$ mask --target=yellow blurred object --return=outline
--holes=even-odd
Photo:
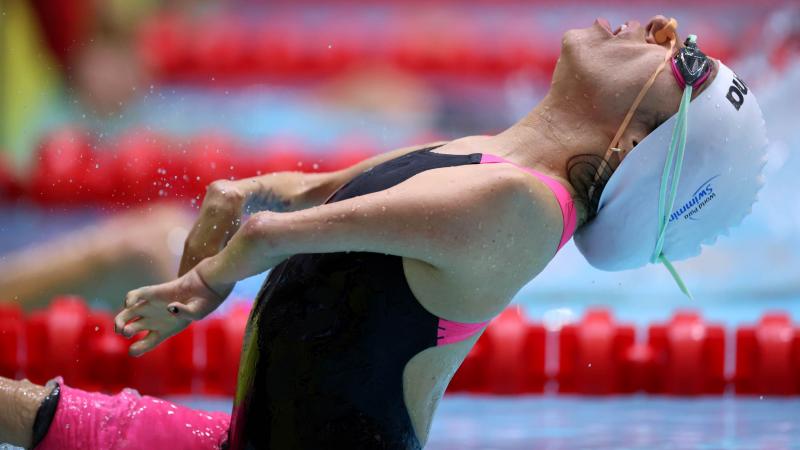
[[[44,42],[38,23],[29,2],[21,0],[10,0],[3,3],[3,14],[0,18],[0,63],[0,92],[4,93],[0,97],[0,152],[9,152],[18,163],[35,144],[36,136],[32,135],[33,126],[42,110],[53,98],[57,93],[59,70]]]

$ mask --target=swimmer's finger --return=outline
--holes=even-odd
[[[167,307],[167,311],[174,316],[182,319],[195,321],[200,320],[206,315],[204,310],[196,299],[192,299],[187,303],[176,302],[170,303]]]
[[[125,308],[114,318],[115,330],[116,333],[121,334],[124,328],[127,323],[140,317],[139,313],[138,308]]]
[[[150,331],[144,338],[132,344],[129,349],[129,354],[132,356],[137,357],[153,349],[160,341],[159,337],[160,337],[159,333],[155,331]]]
[[[149,330],[153,330],[153,324],[151,320],[146,318],[142,318],[136,321],[127,323],[122,329],[122,335],[129,338],[142,331]]]
[[[143,289],[138,289],[128,292],[125,298],[124,305],[126,308],[130,308],[143,301],[147,301],[145,300]]]

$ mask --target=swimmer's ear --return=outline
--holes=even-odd
[[[645,39],[648,43],[663,45],[668,45],[670,37],[678,38],[676,32],[678,25],[677,21],[673,18],[668,19],[663,16],[659,15],[654,17],[646,27],[645,32],[646,32]]]
[[[205,315],[201,310],[199,302],[193,298],[188,303],[174,302],[167,305],[167,311],[173,316],[187,320],[194,320],[192,321],[201,320]]]
[[[621,149],[622,153],[618,156],[622,159],[640,142],[647,136],[651,130],[645,130],[643,126],[634,125],[632,121],[630,126],[625,130],[618,143],[617,147]]]

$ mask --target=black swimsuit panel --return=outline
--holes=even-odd
[[[439,318],[425,309],[414,296],[407,283],[400,256],[366,252],[332,253],[294,255],[273,269],[261,288],[248,323],[239,375],[239,383],[230,432],[230,447],[236,449],[421,449],[404,402],[402,373],[407,363],[420,352],[436,345]],[[453,155],[433,153],[430,148],[412,152],[378,165],[360,174],[338,189],[326,203],[331,203],[387,189],[419,173],[432,169],[480,163],[481,154]]]

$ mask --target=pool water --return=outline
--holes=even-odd
[[[563,396],[486,397],[482,396],[450,395],[443,399],[436,413],[426,450],[511,450],[534,449],[540,450],[581,449],[654,450],[710,449],[767,450],[800,449],[800,401],[790,398],[720,396],[716,397],[682,398],[647,396],[621,396],[602,398]],[[230,411],[231,400],[173,396],[172,400],[192,407],[218,411]],[[16,449],[0,444],[0,450]]]
[[[598,398],[565,397],[481,398],[454,396],[444,400],[433,424],[428,448],[432,450],[503,449],[775,449],[800,448],[800,402],[792,399],[740,398],[729,396],[686,399],[642,396]]]
[[[716,396],[712,397],[680,398],[642,395],[606,397],[554,396],[492,397],[484,396],[450,395],[443,399],[437,411],[426,450],[519,450],[526,449],[549,450],[568,449],[669,450],[692,449],[762,449],[767,450],[800,449],[800,400],[788,398]],[[172,398],[189,406],[215,410],[229,411],[231,401],[188,398]]]

